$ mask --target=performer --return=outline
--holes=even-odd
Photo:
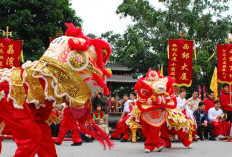
[[[125,100],[124,106],[124,110],[118,123],[115,129],[114,133],[112,133],[111,138],[116,139],[120,139],[121,142],[127,142],[129,139],[129,135],[130,131],[128,125],[127,126],[126,121],[129,117],[128,113],[129,114],[130,113],[132,109],[132,105],[136,102],[136,94],[133,92],[131,92],[130,95],[130,100],[128,100],[128,98],[127,94],[124,94],[123,97],[124,102]]]
[[[90,39],[83,34],[80,28],[76,28],[72,23],[66,24],[68,28],[65,35],[54,40],[41,58],[37,61],[24,63],[21,68],[4,69],[0,69],[0,117],[9,129],[18,147],[14,157],[34,157],[36,153],[40,156],[53,157],[57,156],[51,133],[51,129],[45,122],[48,118],[54,105],[62,103],[63,96],[68,100],[69,110],[71,114],[78,122],[82,132],[90,135],[99,141],[104,147],[109,146],[110,149],[113,145],[108,137],[94,122],[91,116],[92,106],[88,101],[92,92],[100,91],[107,95],[109,91],[104,81],[105,78],[111,76],[110,71],[105,69],[104,67],[110,55],[111,51],[109,44],[99,39]],[[95,128],[91,131],[85,128],[87,123],[91,128]]]
[[[42,107],[36,112],[32,105],[24,104],[24,109],[18,109],[14,107],[12,101],[7,101],[7,93],[4,98],[1,99],[0,104],[0,113],[1,117],[5,123],[8,127],[18,147],[15,153],[15,157],[34,157],[37,152],[38,156],[55,157],[57,156],[56,152],[55,147],[52,140],[50,127],[44,122],[48,117],[48,114],[46,117],[46,113],[50,112],[52,108],[52,103],[46,100],[46,108]],[[50,110],[49,108],[50,105]]]
[[[129,118],[128,117],[127,124],[129,125],[134,122],[140,123],[142,126],[142,131],[146,139],[144,146],[144,151],[147,153],[152,152],[157,146],[158,151],[162,151],[165,145],[164,140],[159,137],[159,132],[160,134],[161,127],[165,122],[168,115],[166,108],[175,108],[177,104],[176,103],[176,99],[174,95],[174,91],[172,86],[173,80],[169,77],[163,77],[159,76],[155,70],[151,70],[146,74],[146,78],[140,78],[134,88],[138,94],[138,98],[135,105],[134,105]]]
[[[70,129],[70,130],[72,134],[73,145],[72,143],[71,146],[78,146],[82,145],[82,140],[80,136],[78,127],[77,122],[71,115],[68,109],[68,107],[67,105],[64,109],[62,122],[61,123],[59,130],[58,137],[54,139],[54,143],[58,145],[62,144],[63,141],[65,136],[69,129]],[[64,103],[65,104],[68,102]]]
[[[228,136],[230,132],[231,126],[231,122],[223,121],[221,120],[223,115],[223,111],[220,108],[221,104],[219,100],[214,101],[215,107],[211,108],[208,113],[208,117],[212,125],[214,132],[214,137],[219,136],[219,138],[224,138],[224,136]]]

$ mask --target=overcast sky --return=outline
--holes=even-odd
[[[115,32],[113,33],[120,33],[122,34],[126,29],[127,25],[132,24],[132,22],[130,18],[124,18],[120,19],[120,15],[115,14],[117,8],[122,2],[124,0],[71,0],[72,6],[71,6],[76,12],[77,16],[82,18],[83,22],[83,26],[82,28],[84,33],[87,34],[92,33],[98,36],[100,36],[102,32],[103,33],[111,30]],[[162,3],[159,3],[158,0],[149,0],[150,4],[154,6],[156,8],[165,8]],[[224,15],[228,14],[229,13],[224,13]],[[232,2],[229,3],[232,5]]]
[[[82,18],[83,22],[83,31],[85,34],[92,33],[99,36],[103,33],[107,31],[112,30],[116,33],[122,33],[126,30],[126,26],[132,23],[131,19],[129,18],[124,18],[120,19],[120,15],[115,14],[117,8],[122,2],[122,0],[71,0],[72,6],[71,6],[76,12],[77,16]],[[158,0],[150,0],[151,4],[156,6],[159,5]]]

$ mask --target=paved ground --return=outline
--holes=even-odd
[[[232,156],[232,142],[212,141],[206,141],[208,140],[203,141],[193,142],[193,148],[189,149],[185,148],[182,144],[178,142],[172,143],[172,149],[165,148],[162,152],[154,152],[145,154],[143,150],[143,143],[139,142],[135,143],[126,142],[128,143],[122,143],[118,141],[115,141],[115,147],[111,150],[103,150],[99,143],[95,141],[92,143],[83,143],[82,146],[70,146],[73,142],[66,141],[61,145],[56,147],[58,156],[61,157],[138,157],[143,156],[148,157],[152,156],[161,157],[167,157],[171,156],[176,157],[228,157]],[[16,148],[15,143],[11,140],[6,140],[2,142],[3,146],[2,155],[1,153],[0,157],[12,157]]]

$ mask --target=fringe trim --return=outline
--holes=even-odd
[[[2,77],[0,81],[0,83],[5,82],[5,81],[8,82],[9,86],[9,93],[7,99],[8,103],[10,99],[13,101],[13,104],[15,108],[19,109],[23,109],[24,107],[20,105],[16,104],[16,99],[15,101],[14,97],[11,96],[12,88],[12,83],[10,79],[8,77],[12,75],[11,71],[16,68],[14,67],[10,68],[12,69],[3,68],[5,69],[1,70]]]

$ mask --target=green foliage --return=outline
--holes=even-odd
[[[167,52],[168,42],[167,38],[172,39],[178,39],[178,33],[182,27],[187,34],[186,40],[195,40],[195,45],[197,52],[197,61],[193,61],[193,83],[190,92],[199,85],[205,84],[208,91],[214,68],[216,65],[216,54],[210,62],[206,62],[215,50],[217,44],[224,44],[224,40],[231,28],[231,16],[223,17],[221,15],[222,13],[229,10],[228,2],[231,0],[159,0],[160,3],[163,3],[166,8],[165,10],[157,9],[148,3],[150,2],[146,0],[124,0],[118,7],[116,13],[121,15],[121,17],[130,17],[134,23],[134,24],[127,29],[123,35],[115,34],[112,32],[107,32],[101,36],[107,39],[112,46],[113,54],[112,60],[124,63],[125,62],[129,63],[130,66],[134,68],[134,72],[145,74],[150,67],[157,69],[160,65],[164,65],[164,74],[167,75],[167,69],[168,63]]]
[[[19,1],[11,0],[2,0],[0,3],[0,22],[1,20],[0,27],[1,29],[5,30],[6,26],[9,26],[10,31],[14,31],[12,39],[24,40],[23,46],[24,56],[26,60],[36,60],[40,58],[45,50],[49,44],[49,37],[55,37],[56,33],[61,26],[63,33],[66,29],[65,22],[72,22],[76,26],[81,26],[82,20],[75,15],[75,11],[70,8],[70,0],[42,0],[44,1],[36,0],[17,0]]]

